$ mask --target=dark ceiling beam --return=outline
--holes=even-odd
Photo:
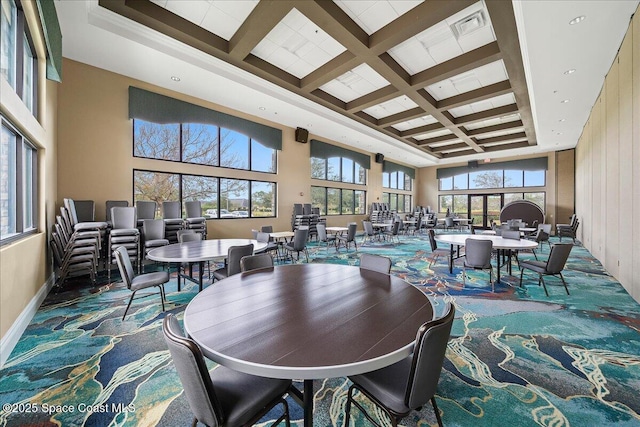
[[[346,105],[343,101],[336,97],[328,93],[321,90],[321,89],[317,89],[312,92],[314,96],[318,97],[318,98],[330,103],[336,107],[343,110],[345,109]]]
[[[421,117],[425,115],[425,113],[423,109],[419,107],[415,107],[415,108],[397,113],[380,119],[378,121],[379,126],[387,126],[392,125],[403,122],[409,120]]]
[[[476,136],[491,133],[493,132],[505,130],[522,127],[523,125],[522,121],[518,120],[517,121],[509,122],[480,128],[471,130],[467,130],[466,132],[468,136]]]
[[[438,101],[436,105],[439,110],[446,110],[485,100],[512,92],[510,84],[508,80],[507,80],[483,87],[445,99]]]
[[[365,95],[346,103],[346,110],[349,112],[359,111],[395,98],[402,95],[396,88],[391,85],[387,86]]]
[[[454,1],[426,1],[415,7],[408,13],[401,16],[377,31],[370,36],[369,46],[373,52],[380,54],[389,50],[407,39],[420,33],[438,23],[461,11],[476,2],[475,0],[456,0]]]
[[[459,56],[415,74],[412,76],[411,83],[413,87],[423,88],[430,85],[447,79],[482,66],[496,61],[503,58],[499,46],[497,42],[493,42],[486,45]]]
[[[402,131],[401,136],[406,137],[418,135],[430,132],[437,130],[444,129],[444,126],[440,123],[433,123],[431,124],[422,126]]]
[[[347,50],[310,73],[301,79],[301,89],[308,91],[313,91],[326,83],[337,78],[361,64],[361,59],[358,58],[352,53]]]
[[[295,6],[294,1],[264,0],[258,3],[229,41],[229,48],[228,53],[233,57],[239,60],[244,60],[249,54],[266,36]]]
[[[529,145],[537,145],[537,139],[536,135],[523,62],[522,63],[521,50],[512,3],[499,0],[487,0],[485,2],[500,49],[503,53],[503,61],[512,86],[516,101],[519,108],[522,122],[523,122]]]
[[[441,142],[457,140],[459,139],[456,135],[452,134],[448,134],[435,137],[434,137],[421,140],[418,140],[418,144],[421,146],[429,146],[433,144],[441,143]]]
[[[243,62],[261,71],[260,76],[263,77],[267,75],[278,80],[275,81],[285,82],[293,86],[298,89],[300,85],[300,80],[295,76],[268,62],[250,53],[244,60]]]
[[[510,104],[505,106],[495,108],[480,112],[458,117],[454,119],[456,125],[462,125],[469,124],[493,118],[501,117],[518,111],[518,108],[516,104]]]
[[[521,132],[517,133],[511,134],[481,139],[477,139],[475,140],[478,145],[483,145],[495,143],[500,142],[513,141],[520,140],[528,138],[527,137],[525,132]]]

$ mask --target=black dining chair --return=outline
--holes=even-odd
[[[554,276],[558,275],[562,282],[568,296],[570,294],[563,276],[562,272],[573,246],[573,243],[559,243],[552,245],[550,254],[546,262],[544,261],[531,260],[523,261],[520,264],[521,271],[520,280],[520,285],[522,288],[522,281],[525,268],[537,272],[539,276],[538,287],[542,282],[546,296],[549,296],[543,276],[548,275]]]
[[[265,268],[274,267],[273,257],[268,253],[261,253],[254,255],[248,255],[241,258],[240,262],[240,266],[241,272],[245,272],[258,269]]]
[[[492,287],[492,292],[494,292],[494,282],[492,277],[493,267],[491,263],[491,259],[493,247],[493,241],[488,240],[469,238],[465,240],[465,252],[463,266],[463,284],[466,284],[466,269],[470,268],[478,270],[489,270],[489,281]]]
[[[309,233],[309,227],[305,226],[302,226],[295,230],[293,240],[292,242],[286,243],[284,244],[284,248],[288,253],[288,255],[293,263],[293,253],[296,252],[298,261],[300,257],[300,252],[304,252],[307,263],[309,260],[308,255],[308,251],[306,245],[308,239]]]
[[[242,257],[253,254],[253,244],[247,244],[249,245],[233,246],[229,248],[225,266],[216,270],[212,274],[212,281],[221,280],[241,272],[240,261]]]
[[[177,372],[183,387],[185,396],[194,417],[192,425],[196,426],[198,422],[214,427],[236,427],[253,425],[277,405],[282,404],[285,412],[272,424],[277,425],[283,420],[290,427],[289,407],[283,397],[291,386],[291,380],[274,379],[255,376],[239,372],[220,365],[211,371],[208,370],[201,350],[195,342],[185,336],[176,317],[172,314],[168,314],[163,321],[163,334]]]
[[[390,366],[368,373],[348,377],[353,383],[348,392],[345,417],[345,426],[349,426],[351,405],[355,405],[366,417],[370,421],[378,426],[387,425],[378,422],[369,414],[363,406],[354,399],[355,390],[360,392],[385,412],[390,419],[391,425],[395,427],[400,420],[429,402],[432,403],[438,424],[442,427],[442,422],[435,398],[436,391],[456,310],[451,303],[447,303],[443,316],[437,319],[426,322],[419,328],[416,338],[414,351],[412,355]]]
[[[357,228],[357,224],[354,222],[348,224],[348,230],[346,235],[340,235],[336,237],[336,252],[343,243],[344,245],[347,251],[348,251],[351,243],[353,243],[357,252],[357,243],[355,239]]]
[[[435,239],[435,232],[433,228],[427,229],[431,250],[431,256],[429,266],[429,268],[434,264],[441,255],[443,255],[448,258],[450,255],[450,250],[443,248],[437,248],[437,242]]]

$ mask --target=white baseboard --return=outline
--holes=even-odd
[[[0,369],[1,369],[29,324],[40,306],[52,288],[55,282],[55,276],[51,275],[38,292],[24,309],[0,341]]]

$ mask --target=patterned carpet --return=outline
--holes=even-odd
[[[505,276],[492,294],[486,272],[471,272],[463,288],[460,267],[450,275],[444,259],[429,269],[429,246],[426,237],[401,237],[400,243],[369,243],[347,253],[310,244],[310,261],[357,265],[359,253],[368,252],[392,257],[392,272],[425,291],[439,314],[448,300],[456,304],[456,316],[436,399],[446,426],[640,426],[640,307],[583,247],[574,247],[564,273],[572,295],[567,296],[558,279],[549,279],[549,298],[537,284],[537,275],[526,275],[523,289],[518,286],[519,271],[514,265],[514,276]],[[157,296],[135,301],[125,322],[120,320],[130,294],[120,283],[92,286],[80,279],[67,284],[63,293],[49,294],[0,373],[0,403],[11,403],[14,411],[0,411],[0,426],[42,425],[86,426],[172,426],[187,425],[192,418],[161,333],[162,314]],[[343,426],[348,380],[342,377],[315,381],[315,426]],[[193,284],[177,293],[175,276],[167,287],[167,312],[176,313],[181,320],[185,306],[198,290]],[[437,424],[430,404],[404,419],[401,425],[422,427]],[[302,412],[297,404],[290,400],[293,418],[301,426]],[[369,425],[360,413],[354,409],[351,425]],[[545,259],[550,249],[545,246],[541,255]]]

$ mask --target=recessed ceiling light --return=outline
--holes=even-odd
[[[174,82],[178,82],[182,80],[179,77],[175,76],[171,76],[171,80],[176,81]]]
[[[567,103],[571,101],[569,99],[565,99],[560,102],[562,103]]]
[[[562,132],[558,132],[557,135],[562,135]]]
[[[574,69],[570,69],[566,71],[565,70],[564,74],[567,75],[573,74],[576,70]]]
[[[563,118],[564,119],[559,119],[559,122],[564,122],[567,120]]]
[[[266,108],[262,106],[257,107],[260,108],[258,109],[263,111],[267,109]]]
[[[570,21],[569,22],[570,25],[574,25],[579,23],[586,19],[586,16],[582,15],[575,18]]]

